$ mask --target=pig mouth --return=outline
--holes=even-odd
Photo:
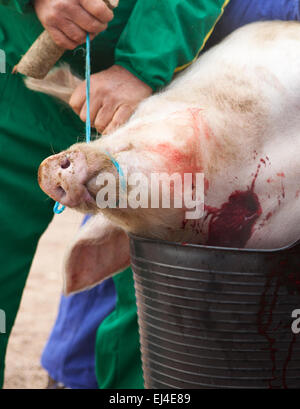
[[[95,202],[96,202],[96,197],[99,190],[99,187],[96,182],[97,180],[98,174],[89,179],[84,185],[91,199]]]
[[[68,194],[64,188],[60,185],[58,185],[51,191],[48,189],[41,189],[54,200],[59,202],[63,205],[65,205],[71,208],[75,208],[83,204],[88,205],[90,204],[92,205],[96,204],[94,195],[90,193],[86,185],[82,185],[72,190],[72,195]]]

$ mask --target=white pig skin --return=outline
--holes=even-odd
[[[68,150],[45,160],[39,169],[39,181],[43,190],[56,200],[85,212],[100,213],[94,199],[96,193],[95,176],[103,170],[116,173],[115,168],[105,153],[107,150],[129,173],[141,171],[150,177],[150,172],[193,172],[203,172],[205,177],[205,215],[196,222],[184,220],[185,209],[105,209],[102,214],[111,221],[109,229],[121,233],[119,226],[126,231],[143,236],[175,241],[228,246],[254,248],[279,248],[297,241],[300,237],[300,26],[299,22],[266,22],[251,24],[236,31],[219,44],[204,54],[189,68],[181,74],[164,90],[141,103],[132,118],[123,126],[113,133],[91,143],[74,145]],[[238,227],[234,224],[242,220],[237,205],[244,206],[249,195],[256,210],[245,214],[247,228],[241,229],[240,246],[237,241]],[[85,168],[85,177],[77,174],[78,163],[72,160],[69,169],[61,169],[60,164],[68,155],[75,156],[81,151],[86,159],[79,164]],[[116,264],[107,269],[107,273],[102,270],[98,277],[94,273],[94,283],[122,267]],[[124,254],[129,251],[126,235],[121,235],[118,245]],[[115,242],[106,240],[106,252],[115,252]],[[38,90],[46,92],[49,85],[47,78],[38,85]],[[57,92],[53,92],[53,78],[50,92],[59,96],[61,85],[57,84]],[[55,186],[62,186],[64,194],[55,191]],[[92,284],[87,278],[79,288]],[[78,290],[69,283],[67,292]],[[37,85],[28,80],[27,85],[36,89]],[[74,86],[70,86],[69,95],[73,92]],[[237,212],[230,218],[229,211]],[[95,270],[95,266],[90,266],[90,272]],[[83,241],[84,231],[79,234]],[[68,276],[73,273],[67,269]]]

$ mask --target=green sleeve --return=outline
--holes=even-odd
[[[175,72],[179,71],[193,62],[198,56],[230,0],[137,0],[135,7],[119,39],[115,52],[115,63],[127,69],[155,90],[169,83]]]
[[[0,5],[3,5],[15,10],[21,13],[28,11],[32,11],[32,6],[31,1],[33,0],[0,0]]]

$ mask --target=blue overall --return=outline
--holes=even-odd
[[[84,292],[67,297],[61,296],[59,311],[56,321],[42,355],[41,362],[42,366],[47,370],[50,376],[58,382],[62,382],[66,386],[73,389],[97,389],[98,386],[95,374],[95,340],[97,330],[100,324],[113,310],[116,304],[116,293],[113,280],[110,278],[93,288]],[[90,216],[86,216],[83,221],[82,225],[88,220]]]
[[[242,26],[256,21],[275,20],[299,20],[300,6],[300,0],[231,0],[225,10],[223,16],[217,24],[213,33],[207,44],[207,48],[215,44],[231,33],[233,31]]]
[[[103,320],[114,310],[116,303],[116,294],[113,279],[108,279],[93,289],[68,297],[62,297],[56,322],[42,356],[42,365],[53,379],[71,388],[97,388],[97,382],[95,374],[95,345],[96,331]],[[216,25],[205,49],[211,46],[239,27],[251,22],[267,20],[299,20],[299,0],[230,0],[221,19]]]

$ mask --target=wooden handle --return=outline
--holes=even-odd
[[[66,50],[57,45],[52,39],[49,33],[45,30],[37,39],[32,45],[20,61],[13,69],[13,73],[20,73],[29,77],[37,79],[43,79],[48,73],[55,64],[62,56]],[[119,0],[103,0],[108,7],[112,10],[118,5]]]
[[[64,53],[65,49],[58,46],[52,39],[49,33],[45,30],[37,39],[32,45],[17,65],[13,68],[13,73],[18,72],[27,76],[37,79],[43,79],[48,73],[55,64]]]

